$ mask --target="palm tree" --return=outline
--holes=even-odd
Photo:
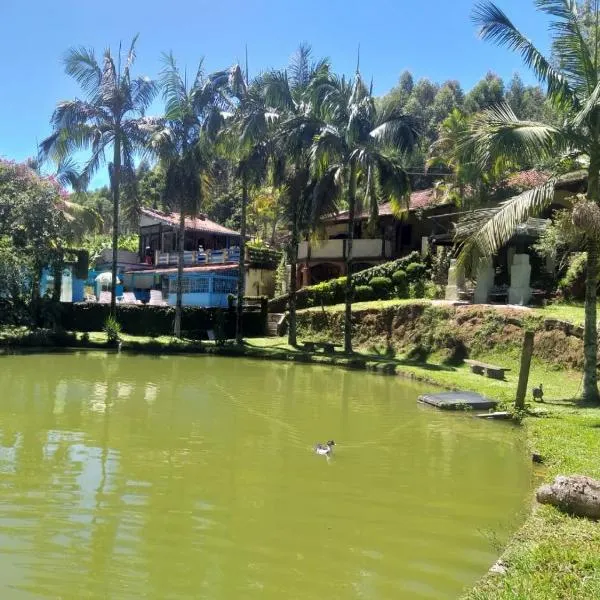
[[[222,134],[223,146],[236,163],[236,175],[240,180],[242,189],[241,202],[240,253],[238,268],[238,281],[236,315],[236,342],[240,345],[243,341],[243,303],[245,288],[245,250],[247,219],[247,210],[250,187],[260,185],[266,176],[269,159],[273,154],[273,148],[271,135],[276,114],[267,108],[261,90],[262,86],[259,79],[250,83],[238,64],[228,70],[215,73],[210,77],[214,89],[225,91],[231,113],[227,117],[227,126]]]
[[[373,226],[377,218],[379,201],[389,200],[397,213],[407,208],[410,189],[409,177],[403,166],[403,152],[410,151],[414,146],[416,134],[412,121],[403,112],[399,104],[392,103],[379,112],[374,102],[372,91],[368,89],[357,70],[354,80],[347,84],[344,79],[330,78],[329,82],[320,84],[317,93],[326,116],[326,122],[320,128],[315,138],[311,149],[313,169],[319,180],[314,192],[315,206],[328,204],[337,199],[344,198],[348,211],[348,222],[345,264],[346,268],[344,348],[347,353],[352,353],[352,249],[356,216],[364,206],[370,213],[370,225]]]
[[[267,105],[275,110],[279,116],[277,141],[279,149],[275,175],[285,192],[282,196],[281,208],[288,223],[291,235],[288,251],[288,258],[290,266],[289,311],[288,343],[293,346],[297,345],[296,324],[296,306],[298,247],[301,233],[309,229],[312,214],[316,220],[321,214],[312,210],[314,180],[311,174],[310,148],[314,137],[324,123],[318,118],[316,101],[320,84],[327,82],[329,75],[329,63],[325,59],[314,63],[311,58],[311,48],[307,45],[301,45],[292,59],[287,71],[272,71],[265,74],[262,79],[263,91]],[[317,207],[321,210],[324,205]]]
[[[211,146],[222,120],[218,100],[218,94],[209,78],[204,75],[202,60],[193,81],[189,86],[186,76],[181,74],[172,53],[164,56],[165,64],[161,77],[165,109],[164,120],[158,124],[152,136],[151,144],[162,159],[165,172],[165,199],[176,206],[180,216],[178,238],[178,267],[176,291],[176,307],[174,333],[175,337],[181,337],[182,293],[185,241],[185,216],[195,217],[210,188]]]
[[[112,147],[112,160],[109,164],[109,173],[113,199],[112,279],[111,314],[116,314],[116,292],[120,186],[123,173],[132,173],[134,169],[134,155],[145,148],[148,131],[149,120],[144,117],[145,110],[149,107],[156,93],[156,85],[150,79],[143,77],[133,78],[130,72],[136,57],[135,50],[136,36],[132,41],[123,66],[121,62],[121,47],[115,64],[110,48],[105,51],[102,64],[97,61],[94,51],[83,48],[73,48],[68,51],[64,60],[66,73],[78,82],[86,96],[85,100],[77,99],[59,102],[51,120],[54,132],[40,144],[41,153],[61,164],[78,151],[91,149],[91,154],[83,169],[83,175],[87,181],[96,170],[105,163],[105,152]]]
[[[594,0],[593,29],[587,28],[575,0],[536,0],[539,10],[552,18],[553,44],[553,60],[545,58],[496,5],[488,1],[478,3],[474,11],[474,20],[479,25],[481,37],[518,52],[526,64],[546,87],[549,99],[562,112],[563,124],[555,126],[542,123],[519,120],[509,106],[505,104],[490,107],[476,118],[472,138],[481,168],[486,168],[499,158],[529,164],[568,153],[573,157],[584,158],[589,161],[587,199],[574,205],[573,221],[587,233],[587,265],[584,340],[584,396],[587,401],[600,403],[597,381],[597,345],[596,300],[598,280],[598,268],[600,212],[598,205],[600,198],[600,38],[598,34],[598,0]],[[490,257],[512,237],[517,227],[529,217],[539,214],[550,205],[554,197],[556,176],[546,183],[472,217],[463,230],[468,234],[460,254],[463,260],[478,254]]]

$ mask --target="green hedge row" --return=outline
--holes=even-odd
[[[428,277],[429,265],[422,263],[418,252],[413,252],[405,257],[361,271],[353,275],[354,295],[354,301],[361,301],[375,299],[387,299],[393,297],[409,297],[409,286],[413,289],[414,297],[423,297],[426,277]],[[297,292],[297,308],[299,309],[343,303],[345,299],[345,277],[340,277],[316,285],[303,288]],[[269,301],[269,312],[285,312],[288,308],[289,294],[274,298]]]
[[[170,335],[173,331],[175,308],[170,306],[124,305],[117,307],[117,319],[121,325],[123,333],[148,336]],[[182,330],[187,337],[203,338],[207,330],[214,330],[216,326],[215,319],[218,312],[224,317],[223,321],[226,337],[233,337],[235,332],[235,312],[231,310],[199,307],[184,307],[182,314]],[[80,303],[68,304],[61,304],[60,321],[63,328],[72,331],[101,331],[109,314],[109,305],[94,303]],[[262,311],[246,311],[243,317],[243,330],[246,337],[264,336],[266,328],[266,313]]]

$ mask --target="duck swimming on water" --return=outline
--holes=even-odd
[[[319,455],[331,456],[333,450],[333,446],[335,446],[334,440],[330,440],[325,444],[320,444],[322,443],[317,444],[314,448],[315,453]]]

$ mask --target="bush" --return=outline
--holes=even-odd
[[[394,272],[392,276],[392,280],[395,290],[396,296],[399,298],[408,298],[408,281],[406,272],[403,270],[399,270]]]
[[[410,284],[410,288],[409,292],[410,294],[410,298],[421,299],[425,297],[425,283],[423,280],[419,280]]]
[[[110,314],[106,319],[104,323],[103,330],[106,334],[107,338],[107,342],[112,345],[116,344],[120,340],[120,336],[122,329],[121,325],[115,317]]]
[[[425,282],[424,289],[424,297],[428,299],[435,300],[443,299],[445,296],[445,287],[430,281]]]
[[[123,333],[153,337],[172,334],[175,308],[170,306],[126,305],[117,306],[117,318],[122,328]],[[109,315],[109,305],[97,303],[76,303],[74,304],[62,304],[63,312],[61,316],[63,329],[73,331],[102,331],[106,320]],[[215,330],[215,314],[224,313],[225,329],[228,338],[234,337],[235,327],[235,312],[224,309],[197,307],[184,307],[182,313],[182,330],[187,338],[202,338],[207,330]],[[266,315],[260,311],[245,311],[243,315],[244,336],[255,337],[264,335],[266,324]]]
[[[382,276],[372,278],[368,285],[373,289],[374,299],[387,299],[391,296],[392,288],[392,280],[387,277],[380,277]]]
[[[426,272],[426,266],[422,263],[413,262],[407,266],[406,271],[409,282],[414,283],[425,278]]]
[[[355,287],[354,292],[354,301],[368,301],[374,299],[374,291],[372,287],[367,285],[361,285]]]
[[[406,270],[408,265],[412,263],[418,263],[421,259],[419,253],[415,251],[404,257],[396,260],[381,264],[359,272],[353,275],[353,281],[355,285],[367,285],[372,278],[377,277],[391,277],[393,273],[399,270]]]

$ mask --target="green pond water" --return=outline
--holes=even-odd
[[[480,421],[467,415],[441,413],[416,403],[417,395],[427,388],[392,378],[314,366],[208,357],[156,357],[83,353],[0,356],[0,599],[172,599],[453,599],[485,573],[498,554],[498,546],[519,524],[531,486],[531,471],[522,434],[510,425]],[[312,444],[331,438],[337,441],[335,457],[330,461],[313,453]]]

